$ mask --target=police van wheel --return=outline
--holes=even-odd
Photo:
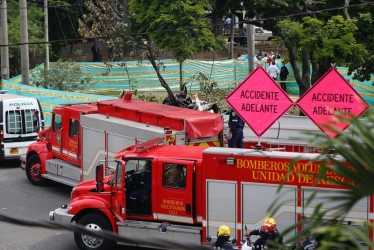
[[[26,173],[27,177],[32,184],[37,185],[41,185],[39,186],[46,185],[48,181],[41,176],[42,170],[42,166],[40,160],[38,156],[34,154],[29,157],[26,162]]]
[[[97,250],[112,249],[116,245],[115,242],[89,235],[75,232],[74,234],[74,238],[77,245],[80,249],[89,250]],[[87,229],[95,231],[100,232],[104,230],[109,231],[113,231],[110,222],[103,216],[99,214],[87,214],[78,220],[77,224],[83,225]]]

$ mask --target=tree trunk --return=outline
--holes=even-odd
[[[304,50],[302,53],[302,74],[301,74],[296,61],[296,54],[294,48],[290,42],[286,42],[285,45],[287,47],[291,66],[292,67],[294,72],[294,76],[299,88],[299,96],[301,97],[310,87],[310,71],[309,66],[310,58],[308,53]],[[304,115],[300,110],[300,116],[304,116]]]
[[[218,36],[222,34],[222,28],[223,30],[222,21],[222,17],[221,17],[214,15],[213,14],[212,24],[213,28],[213,32],[215,36]]]
[[[319,78],[318,76],[319,68],[319,64],[315,62],[312,59],[312,71],[311,84],[313,85],[317,82]]]
[[[332,66],[331,67],[331,63],[321,63],[319,64],[318,73],[318,79],[322,77]]]
[[[166,90],[170,99],[172,105],[174,106],[178,106],[176,99],[170,88],[162,76],[159,71],[159,66],[158,68],[151,48],[149,46],[148,48],[148,52],[149,52],[147,56],[152,65],[155,70],[159,80],[161,84]]]
[[[180,77],[180,91],[183,91],[183,71],[182,71],[183,69],[182,64],[183,66],[183,61],[180,61],[179,63]]]
[[[305,50],[303,50],[302,53],[302,80],[299,86],[300,91],[299,96],[302,96],[310,87],[310,58],[309,53]]]

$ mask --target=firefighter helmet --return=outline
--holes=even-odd
[[[276,232],[276,230],[275,225],[269,222],[264,222],[260,229],[260,236],[263,238],[273,238]]]
[[[276,226],[276,222],[274,218],[270,217],[266,218],[264,221],[264,225],[266,223],[270,223],[274,225],[275,226]]]
[[[230,238],[230,230],[228,226],[224,225],[223,225],[219,227],[217,231],[217,237],[225,237]]]

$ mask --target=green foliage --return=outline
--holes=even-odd
[[[320,1],[300,0],[296,1],[290,0],[277,1],[245,0],[243,5],[247,12],[249,18],[259,17],[265,19],[260,26],[272,31],[280,39],[277,39],[279,46],[285,46],[288,50],[290,62],[294,69],[295,77],[300,89],[300,94],[304,93],[310,86],[310,78],[312,83],[316,81],[331,67],[331,63],[335,63],[338,66],[349,67],[349,74],[354,73],[354,78],[361,80],[370,80],[370,76],[374,71],[374,52],[372,48],[374,45],[374,7],[370,4],[359,6],[349,6],[356,4],[356,1]],[[301,72],[298,68],[298,64],[301,60],[302,66]],[[337,8],[328,12],[321,12],[330,8]],[[277,16],[290,16],[287,18],[272,18]],[[309,64],[312,64],[312,78],[311,76]],[[341,7],[348,5],[346,9]]]
[[[149,33],[149,39],[162,49],[173,52],[174,58],[180,62],[182,62],[189,58],[189,56],[198,51],[213,51],[223,47],[224,41],[222,37],[215,37],[209,28],[209,22],[204,16],[209,7],[208,1],[200,1],[194,0],[184,1],[180,0],[176,1],[154,1],[150,0],[146,1],[134,0],[130,2],[130,11],[135,14],[131,18],[133,27],[136,30]]]
[[[218,105],[219,110],[224,111],[229,109],[228,105],[225,101],[226,96],[231,92],[227,89],[219,89],[218,86],[217,82],[213,79],[200,72],[199,72],[197,76],[190,77],[185,83],[185,84],[188,89],[188,85],[198,81],[200,87],[200,91],[204,94],[202,95],[201,96],[199,92],[200,99],[201,99],[208,102],[209,103],[214,103]]]
[[[130,78],[129,80],[130,90],[133,94],[136,99],[145,101],[158,103],[162,103],[162,100],[152,93],[147,92],[143,92],[139,91],[139,86],[138,88],[137,82],[134,78]]]
[[[204,93],[206,96],[213,93],[214,89],[218,86],[216,81],[212,80],[204,74],[200,72],[199,71],[198,76],[193,76],[191,80],[192,81],[196,81],[198,82],[200,87],[200,91]]]
[[[301,27],[303,34],[301,42],[300,40],[300,45],[308,50],[309,53],[313,55],[313,58],[317,63],[330,65],[330,63],[337,63],[337,65],[359,64],[363,63],[367,53],[367,51],[363,44],[356,43],[356,39],[354,37],[354,32],[358,30],[354,20],[346,20],[341,16],[332,16],[326,23],[320,20],[314,18],[306,17],[303,20]],[[318,50],[314,49],[318,47]]]
[[[87,89],[92,86],[91,77],[84,77],[82,72],[80,66],[69,60],[69,61],[64,62],[61,60],[50,64],[49,70],[44,68],[37,72],[34,72],[31,78],[32,84],[38,87],[43,87],[48,89],[52,89],[64,91],[70,91],[83,90]]]
[[[205,14],[210,8],[208,0],[190,0],[186,1],[182,0],[169,0],[165,1],[143,0],[132,0],[130,3],[130,12],[135,14],[130,17],[131,23],[130,27],[133,33],[144,33],[137,38],[153,42],[160,49],[172,52],[174,57],[178,62],[182,63],[194,53],[201,51],[210,52],[223,48],[225,44],[223,37],[214,35],[210,29],[209,20],[205,18]],[[180,84],[182,89],[182,81]]]
[[[321,195],[326,198],[314,201],[313,207],[315,207],[314,212],[302,222],[303,226],[303,230],[299,232],[289,240],[289,244],[295,241],[302,235],[307,235],[311,234],[320,239],[320,247],[317,249],[331,249],[331,247],[345,246],[348,249],[362,249],[357,240],[362,241],[374,248],[374,243],[370,240],[368,232],[373,225],[365,223],[359,227],[347,226],[346,221],[344,224],[344,218],[357,202],[363,199],[367,199],[370,195],[374,195],[374,138],[372,131],[374,128],[374,116],[370,115],[365,119],[359,119],[351,117],[340,118],[338,122],[342,121],[348,123],[352,122],[354,127],[354,137],[351,132],[345,132],[336,128],[332,123],[328,128],[338,134],[336,138],[331,138],[324,134],[319,133],[314,135],[314,142],[319,141],[318,145],[325,150],[317,160],[320,161],[320,171],[316,176],[315,184],[323,178],[329,182],[345,188],[340,190],[322,189],[316,189],[304,206],[309,206],[316,196]],[[285,231],[291,232],[299,225],[295,225]],[[343,178],[327,177],[328,172],[334,176],[339,176]],[[269,209],[272,211],[280,205],[274,205]]]
[[[42,8],[38,7],[36,3],[28,3],[28,34],[30,42],[40,42],[44,41],[43,20],[44,16]],[[7,1],[8,29],[8,44],[20,43],[20,27],[19,6],[18,1],[14,0]],[[9,59],[11,67],[11,70],[14,70],[18,72],[20,65],[20,58],[21,58],[19,46],[9,46]],[[35,53],[37,54],[43,52],[44,45],[29,45],[29,49],[30,53]]]

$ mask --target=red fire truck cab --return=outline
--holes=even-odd
[[[245,227],[252,229],[259,228],[265,218],[269,216],[268,208],[278,195],[277,190],[290,168],[290,163],[295,159],[299,159],[293,166],[295,172],[287,177],[284,189],[287,193],[279,199],[284,202],[273,217],[277,220],[277,227],[281,231],[311,214],[316,203],[304,206],[305,202],[316,188],[334,190],[342,188],[326,180],[321,181],[315,187],[313,174],[318,173],[320,167],[318,163],[309,163],[319,155],[312,153],[271,152],[248,149],[238,149],[214,147],[197,147],[170,145],[159,145],[163,138],[157,138],[148,142],[128,147],[119,152],[116,156],[119,160],[114,175],[103,178],[103,165],[98,165],[96,179],[79,184],[73,189],[70,203],[50,212],[50,220],[69,223],[74,222],[96,230],[108,230],[131,238],[146,237],[165,239],[192,244],[208,244],[216,238],[217,228],[225,223],[231,230],[231,239],[235,239],[239,246],[245,232]],[[358,202],[345,219],[352,224],[361,224],[373,215],[372,207],[373,197]],[[75,240],[80,249],[106,249],[111,247],[111,243],[103,239],[90,237],[75,232]],[[322,192],[314,198],[316,202],[324,197]],[[328,173],[328,177],[341,178],[333,173]]]

